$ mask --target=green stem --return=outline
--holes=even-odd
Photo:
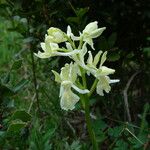
[[[79,44],[78,49],[81,49],[83,44],[83,38],[81,37]]]
[[[89,135],[91,141],[93,146],[93,150],[98,150],[98,146],[95,135],[94,130],[93,132],[90,116],[90,109],[89,100],[89,96],[88,94],[84,94],[83,96],[82,94],[82,99],[84,103],[85,106],[82,107],[85,109],[85,116],[87,127],[87,128]],[[85,72],[81,66],[80,68],[82,79],[82,83],[84,88],[87,88],[87,86]],[[75,43],[66,35],[66,39],[69,41],[73,48],[74,49],[76,49]],[[93,86],[92,87],[90,91],[90,95],[92,94],[95,88],[98,81],[97,82],[95,81]],[[80,39],[80,42],[78,48],[79,50],[82,47],[83,43],[83,39]],[[82,104],[83,106],[83,103]]]
[[[82,76],[82,81],[84,89],[85,88],[87,87],[86,79],[85,72],[82,67],[80,67],[80,71]]]
[[[73,48],[74,49],[76,49],[75,43],[65,34],[64,33],[65,38],[66,38]]]
[[[92,126],[90,116],[90,111],[89,98],[87,94],[83,95],[84,102],[85,106],[84,105],[85,112],[85,116],[88,132],[93,146],[93,150],[98,150],[98,146],[96,140],[95,134],[92,128]],[[85,74],[84,70],[80,67],[81,72],[82,76],[82,82],[85,89],[87,86]]]
[[[98,78],[97,80],[96,78],[91,88],[89,94],[88,92],[88,97],[90,97],[94,91],[98,82]]]
[[[95,134],[92,128],[92,126],[90,116],[89,103],[89,99],[87,95],[84,96],[85,106],[85,117],[88,131],[90,138],[92,142],[93,148],[93,150],[98,150],[98,146],[96,140]]]

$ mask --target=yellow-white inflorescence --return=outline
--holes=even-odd
[[[55,76],[55,81],[59,83],[60,83],[60,105],[62,109],[67,110],[72,110],[75,108],[75,104],[79,101],[80,97],[79,97],[78,93],[83,94],[84,94],[91,92],[87,89],[83,89],[79,83],[78,76],[82,76],[81,69],[82,69],[89,75],[93,75],[98,81],[96,88],[96,92],[103,97],[104,93],[104,92],[109,93],[111,89],[110,84],[113,83],[119,82],[119,80],[110,80],[109,75],[114,73],[116,71],[103,65],[106,60],[106,58],[107,52],[105,52],[99,51],[93,59],[92,52],[87,50],[87,44],[90,45],[93,50],[95,49],[93,43],[93,39],[96,38],[101,35],[104,30],[106,29],[105,27],[99,28],[98,29],[97,21],[88,24],[82,32],[79,32],[79,36],[76,36],[73,34],[70,26],[67,27],[67,33],[64,32],[57,28],[52,27],[48,29],[48,35],[45,36],[45,42],[42,42],[41,45],[43,52],[39,51],[39,52],[34,54],[40,58],[47,58],[55,56],[67,56],[75,62],[69,64],[65,64],[65,66],[61,68],[61,70],[60,74],[53,70],[53,72]],[[66,47],[59,47],[58,43],[66,42],[65,43]],[[85,56],[88,52],[88,56],[89,55],[87,60],[85,60]],[[77,41],[79,44],[77,48],[76,46]]]

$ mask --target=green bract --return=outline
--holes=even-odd
[[[48,29],[48,35],[45,36],[45,42],[41,43],[41,46],[43,50],[43,52],[40,51],[36,54],[35,55],[40,58],[48,58],[54,56],[69,56],[70,59],[74,61],[69,64],[65,64],[65,66],[61,68],[61,70],[60,74],[53,70],[52,72],[54,73],[56,82],[60,83],[60,105],[62,109],[67,110],[72,110],[75,108],[75,104],[79,101],[81,94],[86,94],[90,92],[91,93],[86,87],[86,85],[79,82],[79,76],[80,76],[85,79],[85,74],[89,75],[93,75],[94,78],[98,81],[95,87],[96,89],[97,94],[103,96],[104,92],[109,93],[111,89],[110,83],[115,83],[120,81],[118,80],[110,80],[109,75],[114,73],[116,71],[103,65],[107,58],[106,59],[107,52],[105,52],[99,51],[93,59],[92,52],[87,50],[87,44],[89,44],[93,50],[94,48],[93,39],[96,38],[101,35],[104,30],[106,29],[105,27],[101,28],[98,28],[97,21],[88,24],[82,32],[79,32],[79,36],[74,36],[74,34],[73,34],[70,26],[67,27],[67,33],[64,32],[57,28],[52,27]],[[65,42],[66,47],[59,47],[58,44],[63,42]],[[88,54],[89,55],[87,60],[85,62],[85,56]],[[79,41],[79,44],[76,48],[76,44],[75,41]],[[77,94],[80,93],[80,95]]]

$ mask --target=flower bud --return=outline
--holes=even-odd
[[[66,39],[64,35],[64,32],[57,28],[52,27],[47,30],[48,34],[48,36],[52,37],[51,38],[51,42],[55,43],[59,43],[67,41],[66,40]]]

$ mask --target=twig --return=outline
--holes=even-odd
[[[124,101],[127,114],[128,121],[131,122],[131,118],[129,106],[128,99],[128,94],[127,93],[131,83],[137,74],[141,72],[139,71],[136,72],[132,75],[128,81],[124,90],[123,91]]]

